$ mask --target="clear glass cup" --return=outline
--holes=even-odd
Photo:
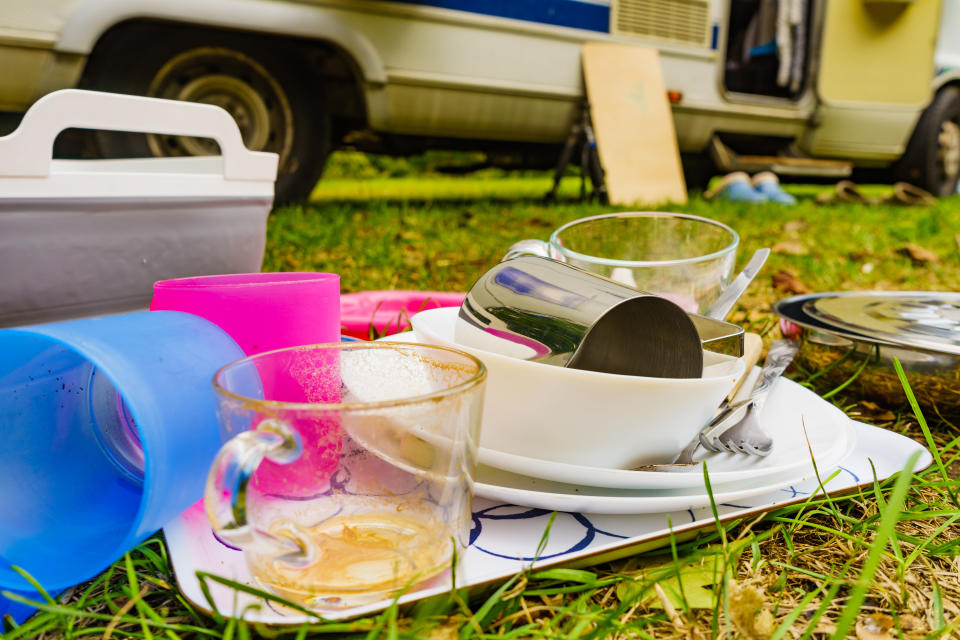
[[[575,220],[560,227],[551,234],[549,241],[525,240],[513,245],[508,251],[505,259],[527,254],[546,256],[612,279],[626,285],[670,299],[688,311],[702,313],[716,300],[732,278],[740,238],[733,229],[719,222],[694,215],[658,212],[625,212],[599,215]]]
[[[222,448],[208,475],[205,511],[218,537],[243,549],[251,573],[261,585],[280,596],[315,609],[337,609],[382,600],[408,588],[449,580],[454,554],[466,549],[471,522],[471,485],[475,467],[486,371],[480,360],[458,350],[426,345],[379,342],[330,344],[288,348],[249,357],[222,368],[214,378],[221,428],[230,439]],[[281,494],[265,492],[252,480],[262,459],[294,467],[302,457],[305,442],[322,450],[308,459],[312,473],[295,472],[288,477],[299,485]]]

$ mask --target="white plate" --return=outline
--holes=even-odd
[[[696,480],[699,484],[683,489],[661,489],[635,490],[596,487],[558,482],[518,474],[482,465],[477,472],[473,492],[475,496],[531,507],[558,511],[603,514],[634,514],[657,513],[706,507],[710,505],[710,496],[707,492],[702,469],[698,466],[693,474],[683,473],[690,480]],[[784,486],[817,480],[812,465],[808,463],[792,470],[767,475],[759,480],[751,478],[719,486],[715,485],[710,460],[707,469],[710,476],[713,498],[716,503],[727,503],[770,492]],[[823,480],[822,470],[831,469],[854,450],[856,442],[851,419],[845,418],[830,425],[841,434],[837,440],[844,443],[844,448],[830,461],[817,459],[817,468]],[[675,475],[671,473],[657,473],[657,475]]]
[[[774,449],[768,457],[760,457],[726,453],[711,453],[701,448],[694,459],[707,461],[712,485],[724,485],[749,479],[757,480],[787,474],[802,475],[813,470],[807,445],[807,436],[818,467],[824,468],[835,464],[847,450],[848,419],[842,411],[822,401],[815,393],[786,378],[779,380],[772,389],[761,414],[761,422],[774,441]],[[523,475],[564,483],[619,489],[703,489],[702,468],[698,465],[682,470],[666,472],[640,471],[574,465],[516,455],[480,447],[479,458],[481,464]]]

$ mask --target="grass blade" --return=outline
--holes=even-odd
[[[894,528],[898,521],[901,509],[912,479],[912,472],[920,455],[919,450],[910,456],[902,472],[898,476],[882,514],[872,545],[856,582],[838,619],[835,632],[831,637],[835,639],[844,638],[854,622],[866,597],[867,593],[888,541],[893,537]]]
[[[916,399],[899,359],[894,359],[894,366],[908,401],[922,431],[929,450],[940,472],[941,477],[945,480],[949,480],[949,476],[943,462],[928,425]],[[956,506],[960,506],[957,502],[957,496],[955,491],[948,489],[948,493]]]

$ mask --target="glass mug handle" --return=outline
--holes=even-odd
[[[312,545],[292,526],[284,527],[276,535],[258,528],[248,520],[249,481],[263,458],[279,464],[286,464],[298,459],[302,452],[302,447],[298,434],[282,422],[267,418],[254,429],[243,432],[229,440],[218,452],[207,478],[204,500],[206,514],[217,536],[226,543],[249,550],[254,549],[293,565],[310,563]]]
[[[529,255],[544,257],[560,261],[564,261],[562,254],[555,250],[550,243],[541,240],[531,239],[526,239],[517,242],[510,246],[507,251],[501,262],[517,257]]]

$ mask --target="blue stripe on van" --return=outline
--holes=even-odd
[[[579,0],[390,0],[396,2],[464,11],[486,15],[603,32],[609,32],[609,5]]]

